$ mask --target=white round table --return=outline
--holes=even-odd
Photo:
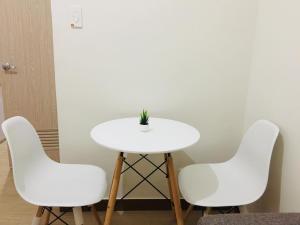
[[[149,118],[150,130],[146,132],[140,131],[139,118],[128,118],[118,119],[102,123],[93,128],[91,132],[91,136],[94,141],[100,145],[112,150],[120,152],[115,168],[109,199],[108,206],[105,218],[104,225],[110,225],[113,210],[115,205],[118,188],[121,174],[125,172],[129,169],[133,169],[143,179],[137,186],[144,181],[148,183],[165,197],[165,195],[156,188],[147,178],[153,174],[154,172],[159,170],[166,175],[168,179],[170,194],[174,207],[177,223],[179,225],[183,225],[183,221],[177,179],[171,153],[191,146],[199,140],[200,134],[198,130],[187,124],[173,120],[157,118]],[[133,166],[142,159],[146,160],[156,167],[148,176],[144,176],[136,170]],[[159,165],[154,164],[151,160],[147,158],[147,154],[155,154],[158,153],[163,153],[165,161]],[[129,164],[124,156],[124,153],[129,153],[140,154],[141,158],[133,164]],[[123,163],[127,164],[128,168],[122,172]],[[161,168],[165,163],[167,172],[164,172]]]
[[[150,130],[146,132],[140,131],[139,118],[125,118],[123,119],[118,119],[102,123],[93,128],[91,132],[91,136],[94,141],[100,145],[115,151],[130,153],[146,154],[165,153],[173,152],[179,150],[186,148],[196,143],[199,139],[200,135],[197,129],[184,123],[168,119],[154,118],[150,118],[149,122]]]

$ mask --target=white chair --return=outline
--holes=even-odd
[[[250,127],[245,135],[235,156],[226,162],[211,164],[198,164],[190,165],[182,169],[179,174],[179,185],[182,195],[191,206],[195,205],[209,208],[214,207],[237,206],[244,206],[254,202],[260,198],[266,189],[268,179],[269,169],[273,148],[279,133],[279,128],[274,124],[265,120],[261,120],[256,122]]]
[[[24,117],[14,117],[7,120],[2,123],[2,128],[8,143],[12,160],[13,172],[14,180],[17,192],[24,200],[34,205],[39,206],[37,213],[31,224],[35,225],[39,224],[44,211],[48,212],[46,224],[48,224],[52,207],[72,207],[74,213],[75,225],[84,225],[82,214],[81,207],[91,205],[98,223],[100,221],[95,209],[94,204],[102,200],[106,191],[106,174],[104,170],[95,166],[74,164],[62,164],[54,161],[49,158],[44,151],[38,135],[32,125]],[[57,215],[56,219],[62,220]]]

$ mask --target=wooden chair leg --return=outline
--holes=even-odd
[[[42,216],[44,211],[44,207],[40,206],[39,206],[37,210],[37,212],[34,218],[33,217],[32,225],[40,225],[41,218]]]
[[[246,205],[242,205],[244,206],[240,206],[238,207],[239,209],[240,214],[245,214],[249,213]]]
[[[184,215],[184,220],[188,219],[187,218],[193,210],[194,209],[194,205],[190,204]]]
[[[184,225],[182,213],[182,210],[180,200],[178,185],[177,179],[174,166],[173,160],[170,153],[169,155],[168,153],[167,162],[167,163],[169,178],[171,186],[173,199],[175,211],[176,218],[177,222],[177,225]]]
[[[47,209],[45,212],[46,216],[44,223],[44,225],[48,225],[49,223],[50,217],[50,213]]]
[[[101,220],[99,216],[95,205],[92,205],[91,208],[93,214],[95,219],[96,219],[96,221],[98,225],[102,225],[102,224]]]
[[[73,210],[74,217],[75,223],[75,225],[84,225],[84,223],[82,209],[81,207],[74,207]]]
[[[108,204],[104,222],[104,225],[110,225],[112,216],[116,201],[117,194],[119,186],[120,179],[121,173],[124,158],[122,153],[121,152],[117,160],[114,173],[111,187]]]
[[[211,215],[212,209],[211,207],[206,207],[206,208],[203,213],[203,216],[208,216],[210,213]]]

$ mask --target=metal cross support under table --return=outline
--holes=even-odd
[[[158,165],[154,164],[148,157],[147,159],[148,154],[139,154],[140,158],[131,164],[127,162],[123,152],[121,152],[118,157],[115,167],[109,198],[107,209],[104,222],[104,225],[110,225],[113,211],[115,206],[118,189],[119,188],[120,176],[126,172],[131,169],[143,179],[140,181],[123,196],[121,200],[125,198],[139,186],[146,181],[150,185],[159,193],[166,199],[170,199],[166,195],[157,188],[149,179],[155,172],[159,171],[167,177],[168,183],[171,199],[170,198],[172,208],[175,212],[177,223],[177,225],[184,225],[183,221],[182,212],[179,194],[177,178],[176,175],[173,161],[171,153],[164,153],[164,161]],[[154,169],[145,176],[133,167],[142,160],[146,160],[156,168]],[[127,168],[122,171],[123,164],[127,164]],[[164,165],[166,165],[166,172],[160,168]]]

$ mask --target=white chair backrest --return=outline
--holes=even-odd
[[[21,196],[24,189],[26,180],[32,171],[41,165],[46,165],[50,160],[44,151],[40,139],[33,126],[25,118],[18,116],[7,119],[7,120],[2,123],[2,128],[8,144],[11,156],[13,169],[14,179],[16,188]]]
[[[273,149],[279,133],[279,129],[278,126],[269,121],[265,120],[259,120],[254,123],[247,131],[242,140],[236,155],[229,161],[238,163],[242,167],[257,179],[260,184],[261,189],[265,189],[267,184],[269,174],[269,170]]]

